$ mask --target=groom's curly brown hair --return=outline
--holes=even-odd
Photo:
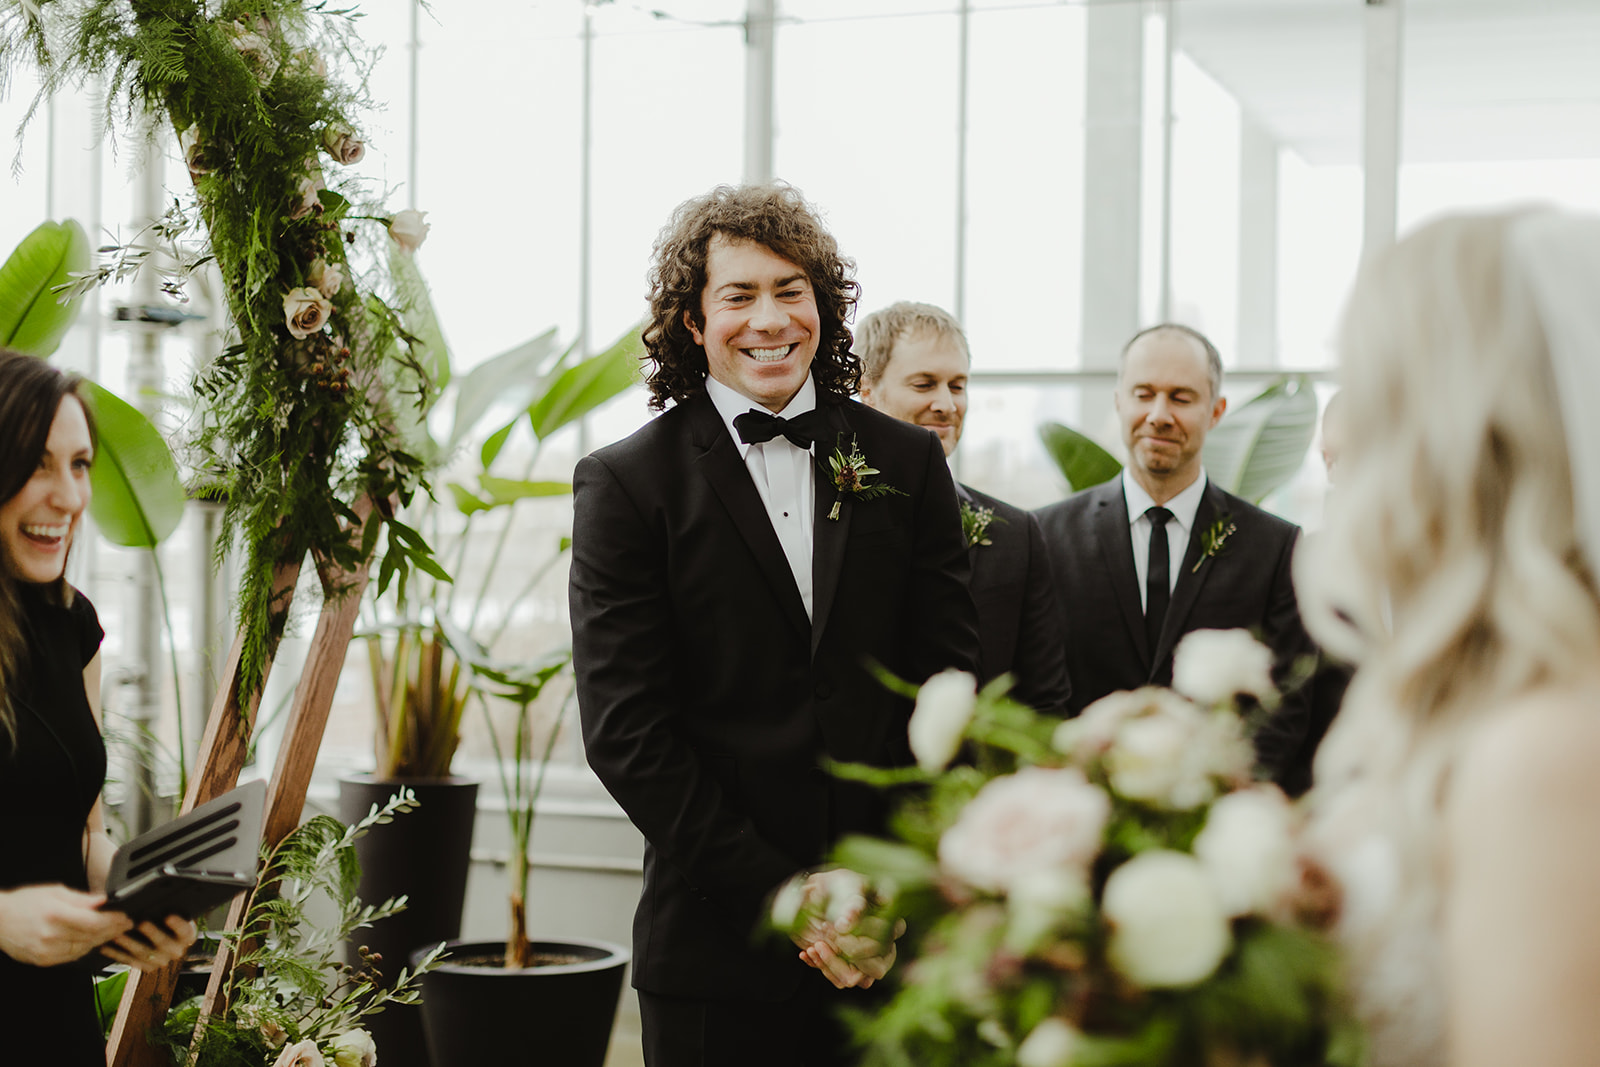
[[[650,319],[642,333],[647,361],[654,365],[646,377],[652,409],[662,410],[669,401],[680,402],[704,391],[709,364],[703,347],[695,341],[684,320],[686,311],[699,329],[704,327],[701,297],[707,282],[708,249],[714,235],[753,241],[803,269],[813,289],[820,320],[818,347],[811,371],[819,403],[838,403],[857,392],[861,364],[851,350],[853,339],[847,324],[853,313],[859,293],[854,261],[840,254],[836,242],[801,193],[783,182],[759,185],[720,186],[679,206],[656,240],[649,276]]]

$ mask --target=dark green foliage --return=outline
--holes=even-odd
[[[401,441],[402,408],[424,409],[435,397],[443,366],[424,367],[394,307],[399,301],[388,267],[387,211],[353,209],[360,189],[340,183],[339,165],[322,153],[326,132],[359,129],[366,72],[372,58],[358,48],[349,11],[300,0],[90,0],[63,14],[57,5],[42,4],[43,17],[62,24],[67,45],[57,54],[44,53],[36,25],[15,13],[0,24],[0,61],[31,53],[42,71],[41,99],[60,88],[98,77],[105,88],[108,128],[119,122],[149,137],[164,122],[179,134],[194,186],[194,207],[220,271],[236,339],[193,383],[199,410],[193,444],[198,493],[226,502],[225,524],[247,554],[238,610],[243,636],[240,690],[247,697],[259,687],[263,666],[282,631],[288,605],[269,603],[274,566],[313,557],[322,571],[356,569],[377,546],[374,537],[351,537],[361,524],[350,504],[370,496],[385,520],[423,484],[422,462]],[[286,294],[313,285],[313,263],[320,260],[344,275],[328,318],[295,339],[285,314]],[[403,577],[413,565],[436,572],[428,546],[410,532],[390,531],[388,572]]]

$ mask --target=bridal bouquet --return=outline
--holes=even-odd
[[[1293,841],[1295,811],[1277,787],[1251,780],[1254,753],[1235,702],[1241,695],[1272,703],[1271,654],[1243,631],[1203,631],[1189,636],[1177,652],[1174,690],[1153,687],[1111,694],[1068,721],[1045,718],[1007,698],[1004,678],[978,692],[970,675],[946,671],[921,687],[909,732],[919,766],[895,772],[852,766],[835,769],[846,777],[909,789],[893,823],[894,841],[859,837],[843,840],[834,857],[841,875],[808,896],[796,881],[774,898],[772,923],[789,934],[827,927],[841,946],[906,920],[894,995],[883,1010],[853,1019],[868,1065],[1035,1067],[1290,1065],[1353,1062],[1357,1043],[1344,1020],[1332,949],[1296,914],[1301,879]]]

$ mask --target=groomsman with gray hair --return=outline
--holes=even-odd
[[[1248,628],[1274,651],[1276,682],[1288,692],[1255,736],[1260,769],[1291,788],[1297,784],[1309,714],[1305,673],[1317,653],[1301,622],[1289,567],[1300,529],[1211,483],[1201,463],[1204,441],[1226,412],[1220,354],[1207,337],[1184,325],[1162,324],[1137,333],[1120,353],[1114,402],[1129,460],[1121,476],[1036,512],[1045,535],[1061,604],[1074,714],[1112,691],[1172,683],[1173,651],[1185,633],[1201,629]]]
[[[1065,715],[1070,689],[1054,583],[1040,525],[1030,513],[959,483],[956,487],[972,568],[969,587],[978,612],[981,682],[1009,672],[1015,679],[1013,697],[1048,715]],[[861,398],[869,407],[936,432],[947,458],[953,455],[960,441],[968,402],[970,355],[964,332],[952,314],[927,303],[899,302],[863,317],[856,330],[855,351],[862,363]]]

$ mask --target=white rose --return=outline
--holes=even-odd
[[[293,1045],[285,1047],[274,1062],[273,1067],[325,1067],[325,1061],[314,1040],[306,1039]]]
[[[296,200],[289,213],[290,219],[300,219],[320,209],[319,191],[325,187],[319,171],[314,171],[301,178],[296,189]]]
[[[1013,880],[1007,900],[1008,922],[1006,942],[1008,947],[1025,954],[1032,951],[1065,919],[1083,910],[1090,900],[1090,890],[1087,880],[1079,873],[1053,869],[1030,872]]]
[[[1075,768],[1054,769],[1032,767],[989,781],[963,810],[954,825],[945,832],[938,845],[938,858],[947,871],[977,888],[1004,893],[1022,876],[1042,870],[1061,870],[1084,878],[1099,849],[1112,806],[1107,795]]]
[[[206,154],[206,146],[200,139],[198,126],[190,126],[181,132],[179,136],[180,149],[192,179],[211,172],[213,168]]]
[[[236,21],[226,23],[221,27],[261,86],[266,86],[272,81],[279,67],[279,62],[267,38],[244,24]]]
[[[1174,656],[1173,687],[1199,703],[1209,705],[1232,700],[1237,694],[1248,694],[1266,703],[1278,695],[1271,676],[1273,661],[1272,652],[1244,629],[1212,630],[1191,631],[1179,642]]]
[[[1122,796],[1170,810],[1189,810],[1210,800],[1215,795],[1209,747],[1201,742],[1208,737],[1209,716],[1200,708],[1169,693],[1171,699],[1160,702],[1149,714],[1127,720],[1118,727],[1114,743],[1104,759],[1111,785]]]
[[[789,930],[793,928],[805,902],[806,890],[806,877],[802,874],[793,877],[784,883],[774,898],[771,910],[771,918],[774,926],[782,930]]]
[[[1016,1060],[1018,1067],[1069,1067],[1081,1041],[1081,1033],[1068,1022],[1052,1015],[1039,1023],[1028,1035],[1017,1049]]]
[[[336,1036],[331,1042],[334,1064],[338,1067],[375,1067],[378,1059],[375,1044],[369,1033],[361,1029],[355,1029]]]
[[[1188,854],[1166,850],[1150,850],[1136,855],[1111,873],[1103,891],[1102,912],[1113,928],[1107,952],[1112,965],[1135,984],[1147,988],[1180,987],[1195,984],[1212,974],[1227,954],[1232,938],[1216,889],[1198,860]]]
[[[413,253],[421,246],[431,226],[423,221],[427,212],[409,209],[394,213],[388,224],[388,232],[404,252]]]
[[[332,305],[317,288],[303,287],[291,290],[284,296],[284,308],[287,327],[291,335],[297,339],[303,339],[321,330],[332,311]]]
[[[1125,721],[1145,714],[1177,698],[1168,690],[1157,687],[1143,687],[1135,690],[1113,692],[1089,705],[1076,717],[1064,721],[1055,729],[1051,744],[1056,750],[1082,760],[1093,759],[1103,754],[1115,741],[1118,729]]]
[[[1216,888],[1224,911],[1235,918],[1252,912],[1269,915],[1279,912],[1297,883],[1298,873],[1291,829],[1292,811],[1284,794],[1271,785],[1233,792],[1219,799],[1210,810],[1205,826],[1194,842],[1194,851]]]
[[[972,717],[976,701],[976,680],[970,673],[948,669],[929,678],[919,690],[909,725],[910,746],[921,768],[930,773],[944,769],[956,755],[964,732]]]
[[[331,300],[343,286],[344,280],[342,269],[336,264],[330,264],[320,258],[313,260],[309,269],[307,279],[321,294]]]
[[[364,141],[359,138],[346,126],[327,126],[323,133],[323,145],[331,158],[343,165],[352,165],[358,162],[364,157],[365,147]]]

